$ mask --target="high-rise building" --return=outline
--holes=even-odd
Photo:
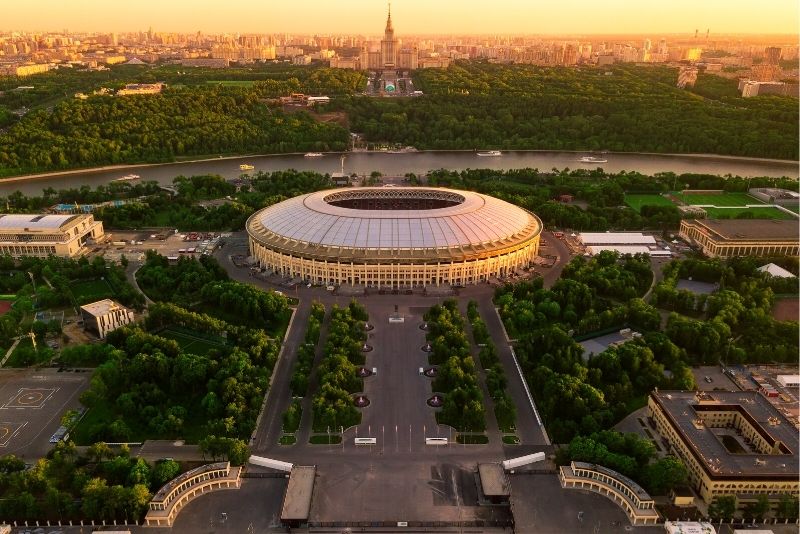
[[[395,69],[397,62],[397,41],[394,36],[394,32],[391,17],[391,5],[389,5],[389,10],[383,39],[381,42],[381,67],[385,69]]]
[[[765,63],[772,65],[778,65],[781,59],[781,47],[767,47],[765,50]]]
[[[693,87],[696,82],[698,74],[698,69],[693,66],[682,66],[679,71],[679,74],[677,83],[677,87],[682,89],[687,87]]]

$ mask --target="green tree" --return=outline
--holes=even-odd
[[[685,466],[678,458],[672,456],[668,456],[658,460],[647,467],[645,478],[646,483],[645,486],[652,495],[664,495],[676,487],[685,485],[688,480],[688,473]]]
[[[173,460],[163,460],[156,463],[151,472],[150,488],[154,491],[158,491],[163,485],[177,476],[181,472],[180,464]]]
[[[709,507],[709,515],[713,518],[719,518],[725,520],[729,520],[733,518],[737,507],[736,495],[723,495],[716,498]]]
[[[746,511],[749,516],[754,518],[758,521],[762,521],[770,510],[770,504],[768,496],[760,493],[756,498],[756,502],[748,505]]]
[[[792,495],[782,494],[777,509],[777,517],[790,520],[794,520],[798,518],[798,498]]]

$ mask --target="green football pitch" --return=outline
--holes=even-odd
[[[657,194],[625,194],[625,203],[638,212],[641,212],[642,207],[646,205],[665,206],[675,206],[669,199]]]

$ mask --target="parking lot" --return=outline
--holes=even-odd
[[[738,391],[739,389],[736,385],[728,376],[724,374],[719,366],[705,366],[693,368],[692,370],[698,390],[703,391],[723,390],[726,391]]]
[[[56,369],[17,369],[0,371],[0,454],[12,454],[31,460],[45,456],[52,446],[50,439],[60,426],[61,417],[67,410],[80,408],[79,395],[88,385],[90,373],[86,372],[65,371],[60,372]]]
[[[97,248],[96,252],[103,255],[110,260],[118,260],[123,255],[130,260],[139,261],[144,261],[144,255],[149,250],[153,250],[163,256],[176,259],[182,256],[198,257],[202,255],[210,255],[218,248],[224,245],[225,239],[231,235],[227,233],[197,232],[181,232],[163,230],[155,232],[145,231],[115,231],[108,235],[106,242]]]

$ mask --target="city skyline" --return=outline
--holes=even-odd
[[[729,34],[798,34],[798,4],[791,0],[766,0],[758,4],[741,2],[733,4],[719,0],[708,0],[698,6],[690,0],[677,0],[667,3],[633,3],[622,0],[611,0],[602,4],[573,0],[536,5],[524,0],[497,0],[490,8],[473,9],[453,0],[431,3],[420,0],[401,0],[392,6],[394,24],[406,35],[470,35],[511,34],[515,35],[670,34],[692,34],[697,29],[703,36],[708,29],[712,35]],[[142,31],[152,27],[157,31],[169,32],[244,33],[318,33],[335,34],[358,33],[370,35],[378,33],[377,21],[385,20],[387,3],[382,1],[344,0],[335,3],[314,1],[307,3],[301,13],[291,4],[255,6],[245,0],[229,0],[222,9],[213,0],[179,1],[167,3],[146,0],[133,4],[121,4],[108,11],[107,4],[96,0],[77,0],[68,4],[51,0],[44,0],[35,12],[21,4],[4,5],[4,31],[59,31],[65,29],[77,32],[123,32]]]

